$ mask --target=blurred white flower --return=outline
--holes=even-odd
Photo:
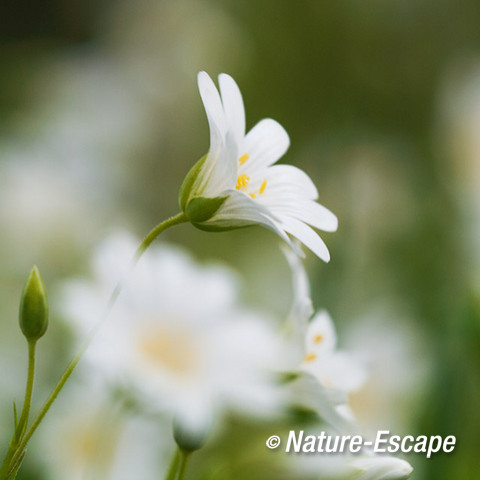
[[[39,432],[35,454],[43,465],[47,478],[54,480],[94,480],[100,478],[106,480],[112,479],[125,480],[136,478],[151,480],[158,478],[159,473],[165,470],[170,448],[164,436],[159,433],[164,425],[156,421],[135,415],[123,410],[121,405],[108,395],[103,385],[88,383],[74,385],[61,398],[55,414]]]
[[[305,355],[301,367],[305,371],[313,375],[320,383],[323,387],[337,391],[345,394],[354,391],[360,387],[364,381],[366,376],[364,370],[357,359],[345,352],[337,350],[337,338],[335,328],[332,319],[326,311],[320,311],[314,317],[308,325],[305,340]]]
[[[380,429],[386,429],[399,434],[408,434],[414,426],[416,419],[416,406],[425,403],[429,384],[428,380],[432,372],[431,357],[428,353],[431,348],[428,337],[424,335],[417,322],[412,321],[410,312],[404,315],[392,314],[392,311],[401,311],[400,307],[393,308],[382,305],[371,306],[365,315],[358,316],[345,334],[344,340],[346,348],[362,361],[368,368],[368,378],[363,385],[349,396],[349,402],[363,430],[371,435]]]
[[[348,395],[362,385],[366,377],[366,372],[360,360],[346,352],[337,350],[337,337],[333,322],[326,311],[320,311],[311,319],[313,311],[308,277],[301,259],[293,252],[285,248],[284,253],[291,268],[293,297],[289,319],[290,323],[286,350],[290,353],[286,355],[288,368],[305,373],[296,380],[294,391],[294,401],[313,409],[330,425],[339,431],[355,432],[359,430],[355,419],[348,404]]]
[[[356,390],[362,385],[366,377],[365,371],[359,360],[347,353],[337,349],[337,337],[335,327],[331,318],[325,310],[319,311],[311,318],[313,311],[308,278],[302,261],[296,254],[284,248],[284,253],[291,269],[293,297],[290,320],[294,324],[293,329],[292,343],[302,342],[301,350],[302,354],[300,369],[312,375],[325,389],[335,391],[337,397],[346,398],[346,394]]]
[[[310,478],[318,478],[358,480],[405,480],[410,477],[413,470],[412,466],[406,461],[402,459],[386,455],[376,455],[369,449],[362,449],[361,452],[353,454],[348,452],[338,453],[334,455],[313,455],[306,453],[302,453],[295,455],[291,462],[291,466],[297,474],[301,471]],[[339,432],[326,431],[322,430],[328,435],[337,435]]]
[[[215,266],[197,266],[187,254],[170,247],[162,246],[153,248],[141,259],[112,312],[111,317],[85,355],[94,369],[113,382],[121,382],[124,387],[130,389],[153,410],[173,414],[181,428],[193,435],[201,435],[207,433],[214,420],[224,409],[231,408],[252,413],[265,414],[280,402],[271,372],[277,357],[277,339],[265,316],[239,308],[236,300],[238,287],[236,279],[230,270]],[[86,332],[92,319],[96,318],[103,302],[115,281],[133,254],[137,242],[123,236],[114,236],[102,246],[94,263],[95,280],[91,283],[77,282],[68,287],[64,311],[74,322],[80,333]]]
[[[245,115],[242,97],[238,86],[230,76],[223,74],[219,75],[220,94],[209,76],[204,71],[198,74],[199,89],[208,119],[210,130],[210,148],[208,154],[194,166],[186,178],[180,194],[181,207],[196,226],[205,229],[226,229],[258,224],[268,228],[290,243],[287,233],[298,239],[324,261],[329,261],[330,257],[326,245],[309,225],[324,231],[336,231],[338,223],[336,216],[315,201],[318,197],[317,189],[306,173],[291,165],[272,165],[288,150],[289,138],[283,127],[272,119],[263,119],[245,135]]]
[[[350,464],[356,471],[355,480],[405,480],[410,477],[413,469],[409,463],[404,460],[390,456],[366,455],[351,461]]]
[[[304,358],[298,368],[307,375],[301,376],[297,381],[297,394],[302,404],[316,411],[320,417],[336,430],[348,433],[358,433],[360,430],[349,404],[349,394],[359,388],[365,380],[366,373],[360,361],[346,352],[338,351],[336,347],[336,333],[332,320],[326,311],[320,311],[313,318],[307,328],[305,336]]]

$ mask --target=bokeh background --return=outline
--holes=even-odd
[[[92,250],[110,232],[123,227],[140,237],[163,218],[177,212],[177,191],[190,166],[208,150],[208,127],[196,86],[196,72],[204,69],[212,76],[225,71],[236,79],[244,95],[248,128],[267,115],[279,121],[291,135],[291,146],[283,161],[304,168],[319,188],[320,202],[339,215],[339,232],[324,235],[333,259],[327,266],[309,253],[307,263],[316,308],[327,308],[337,324],[342,345],[368,357],[371,373],[369,383],[350,400],[366,431],[390,428],[399,433],[457,435],[456,451],[426,460],[417,454],[406,457],[415,467],[415,480],[472,480],[480,476],[480,154],[480,11],[477,0],[425,0],[417,1],[369,0],[303,1],[163,0],[111,1],[21,0],[1,3],[0,12],[0,394],[1,407],[0,438],[4,446],[10,433],[12,399],[22,402],[26,347],[17,327],[18,299],[31,264],[38,263],[51,293],[65,279],[87,273]],[[200,260],[221,259],[245,277],[244,297],[251,303],[281,316],[288,312],[291,293],[288,268],[272,234],[257,228],[212,235],[185,225],[165,234],[165,239],[192,250]],[[265,467],[267,459],[257,426],[232,421],[223,438],[213,441],[191,478],[279,478],[279,473]],[[71,354],[69,330],[53,313],[52,326],[39,354],[38,400],[46,395]],[[39,478],[38,461],[33,452],[19,478]]]

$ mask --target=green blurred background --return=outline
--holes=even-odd
[[[177,191],[190,166],[208,150],[208,127],[196,86],[196,72],[206,70],[212,77],[223,71],[236,78],[245,99],[248,129],[265,116],[278,120],[291,135],[291,148],[282,161],[300,166],[311,176],[320,191],[320,201],[339,216],[339,232],[323,235],[333,258],[327,266],[308,253],[307,262],[316,308],[328,308],[338,326],[342,346],[373,352],[371,383],[351,401],[366,429],[394,427],[399,433],[457,435],[455,453],[424,460],[418,456],[406,457],[415,467],[414,480],[472,480],[480,477],[480,89],[480,7],[477,0],[379,0],[135,1],[17,0],[0,5],[0,342],[2,422],[0,440],[7,441],[11,398],[21,398],[25,360],[23,340],[15,324],[22,285],[33,262],[38,264],[51,290],[65,278],[86,273],[91,250],[110,232],[123,227],[141,236],[162,219],[177,212]],[[280,316],[289,310],[290,274],[273,235],[257,228],[214,235],[192,229],[187,224],[168,233],[165,239],[191,249],[201,259],[222,259],[244,275],[246,299]],[[70,352],[69,336],[60,322],[54,322],[40,357],[39,399],[56,380]],[[278,478],[275,472],[242,470],[240,459],[238,470],[216,476],[205,467],[204,478]],[[220,442],[211,446],[212,462],[250,454]],[[21,478],[37,478],[33,459]],[[248,442],[254,426],[239,436]],[[231,426],[238,434],[245,426]]]

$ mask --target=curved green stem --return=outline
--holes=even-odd
[[[18,446],[12,459],[9,463],[10,466],[15,464],[18,460],[30,439],[40,424],[69,378],[86,350],[96,334],[106,320],[121,292],[127,278],[143,254],[157,237],[167,229],[188,221],[188,219],[184,213],[181,213],[168,219],[153,228],[146,236],[137,249],[128,269],[125,276],[121,278],[112,292],[108,301],[104,312],[101,318],[94,327],[74,357],[71,361],[35,419]],[[4,476],[0,474],[0,480],[4,480]]]
[[[177,472],[179,463],[180,461],[181,453],[180,449],[177,448],[175,451],[168,469],[167,474],[165,478],[165,480],[175,480],[177,476]]]
[[[179,466],[177,480],[184,480],[187,464],[189,459],[192,452],[188,452],[184,450],[180,449],[180,464]]]
[[[35,371],[35,363],[36,341],[28,341],[28,373],[25,397],[22,413],[17,427],[16,431],[17,443],[21,439],[27,425],[30,411]]]
[[[18,424],[15,417],[15,428],[9,447],[8,451],[0,468],[0,478],[8,477],[16,464],[12,465],[12,460],[27,426],[31,404],[35,371],[35,363],[36,341],[28,341],[28,370],[25,397],[21,416]],[[16,462],[21,461],[20,454]]]

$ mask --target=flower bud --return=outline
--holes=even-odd
[[[179,416],[175,416],[173,423],[173,435],[175,441],[180,448],[186,452],[193,452],[203,447],[210,432],[211,428],[209,415],[205,418],[188,419],[191,420],[186,422],[184,417],[182,420]]]
[[[48,302],[46,289],[38,268],[35,265],[32,269],[24,287],[21,299],[19,317],[19,322],[21,330],[28,341],[36,341],[43,336],[47,329],[48,325]]]

